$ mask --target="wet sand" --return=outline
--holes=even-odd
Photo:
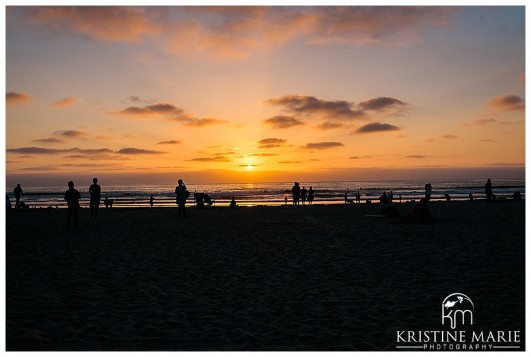
[[[396,330],[440,330],[440,303],[450,293],[461,292],[472,298],[476,306],[474,328],[486,330],[521,330],[525,340],[525,202],[502,201],[496,202],[475,201],[471,202],[434,202],[429,205],[438,223],[427,225],[396,224],[389,219],[366,216],[379,214],[381,205],[317,205],[310,207],[213,207],[206,209],[188,208],[186,221],[177,219],[177,208],[101,209],[98,222],[91,221],[89,209],[81,209],[79,229],[65,230],[66,209],[8,210],[6,220],[6,284],[7,350],[203,350],[249,351],[254,350],[395,350]],[[395,205],[403,215],[411,210],[412,203]]]

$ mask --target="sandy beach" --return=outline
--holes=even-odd
[[[186,220],[177,219],[177,208],[101,209],[98,221],[90,221],[90,210],[81,209],[78,229],[65,230],[66,209],[8,210],[6,220],[6,246],[7,350],[140,350],[144,351],[221,350],[243,351],[258,350],[396,350],[396,330],[432,330],[440,327],[440,303],[450,293],[460,292],[472,297],[476,306],[474,328],[486,330],[522,330],[521,346],[525,346],[525,203],[508,201],[432,202],[429,208],[438,222],[426,225],[398,224],[390,219],[369,216],[380,214],[381,204],[264,207],[211,207],[207,209],[188,207]],[[395,204],[402,215],[410,211],[413,203]]]

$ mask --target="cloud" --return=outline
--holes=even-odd
[[[253,153],[248,155],[248,156],[255,157],[267,157],[278,156],[278,154],[276,153]]]
[[[142,37],[157,35],[161,33],[164,27],[156,22],[158,11],[128,6],[44,6],[33,7],[29,6],[17,8],[9,14],[17,18],[17,22],[35,26],[39,33],[47,32],[53,34],[70,34],[99,41],[110,42],[133,42],[140,41]]]
[[[62,143],[66,142],[62,139],[54,137],[49,137],[51,138],[37,139],[33,140],[33,142],[44,143]]]
[[[300,161],[282,161],[278,162],[278,164],[298,164],[302,162]]]
[[[8,92],[6,94],[6,104],[7,106],[20,104],[24,104],[30,101],[32,97],[26,93]]]
[[[259,141],[258,144],[259,144],[258,148],[273,148],[280,147],[285,145],[287,141],[286,139],[272,138],[267,138]]]
[[[137,154],[157,154],[166,153],[161,151],[149,150],[134,148],[123,148],[117,151],[112,150],[108,148],[90,149],[82,149],[77,147],[73,148],[58,149],[35,147],[22,147],[18,148],[5,149],[9,153],[24,154],[52,154],[74,153],[88,155],[92,155],[109,154],[113,153],[118,154],[132,155]]]
[[[309,7],[192,7],[186,8],[188,14],[182,20],[174,22],[168,30],[171,34],[170,51],[179,55],[205,55],[215,58],[246,59],[254,55],[271,52],[287,43],[297,40],[307,45],[315,46],[335,45],[370,46],[408,46],[423,41],[422,33],[427,28],[452,26],[452,16],[458,8],[442,7],[390,7],[380,6],[376,7],[346,6],[333,7],[327,6]]]
[[[500,96],[492,98],[487,101],[487,105],[496,109],[505,111],[520,110],[525,110],[525,101],[522,97],[515,95],[503,95],[505,96]]]
[[[188,118],[184,120],[187,123],[184,125],[189,126],[202,127],[207,126],[216,125],[228,123],[227,121],[219,119],[211,118]]]
[[[133,106],[129,107],[117,112],[112,113],[115,114],[119,114],[135,116],[143,116],[148,117],[156,115],[169,115],[173,117],[179,118],[184,114],[184,110],[171,104],[167,103],[158,103],[154,104],[141,107]]]
[[[356,133],[371,133],[376,132],[391,131],[395,131],[400,130],[400,128],[396,126],[391,124],[375,122],[376,123],[373,123],[367,124],[359,128],[354,131]]]
[[[405,106],[405,103],[395,98],[387,97],[380,97],[372,99],[359,103],[360,109],[365,110],[380,111],[386,109],[390,107]]]
[[[338,142],[320,142],[316,143],[309,143],[304,146],[305,149],[318,150],[328,149],[331,148],[344,146],[342,143]]]
[[[77,98],[73,97],[68,97],[63,99],[62,99],[51,104],[52,107],[56,107],[57,108],[69,106],[76,104],[78,102]]]
[[[479,119],[474,121],[473,123],[476,125],[481,126],[486,125],[493,124],[497,122],[497,120],[492,118],[487,118],[489,119]]]
[[[403,157],[405,158],[418,159],[423,159],[427,157],[423,155],[408,155]]]
[[[344,124],[327,121],[319,125],[318,126],[319,129],[324,130],[329,130],[334,129],[341,128],[345,126]]]
[[[457,139],[458,137],[454,135],[450,134],[445,134],[447,135],[442,135],[441,138],[448,139]]]
[[[293,126],[304,125],[304,123],[298,119],[292,116],[277,116],[264,120],[265,121],[263,122],[271,126],[276,129],[283,129],[293,127]]]
[[[137,148],[128,147],[126,148],[122,148],[115,153],[120,154],[130,155],[147,154],[162,154],[167,152],[152,150],[141,149]]]
[[[316,117],[320,118],[341,119],[347,120],[364,118],[365,113],[361,110],[354,108],[354,103],[342,100],[331,101],[319,99],[313,96],[297,95],[287,95],[281,97],[273,98],[266,100],[265,103],[271,105],[283,106],[289,111],[296,114]]]
[[[231,162],[231,160],[230,159],[225,157],[226,156],[218,155],[220,156],[206,157],[202,157],[194,158],[187,161],[209,162]]]
[[[199,118],[192,114],[186,112],[182,109],[172,104],[163,102],[141,107],[131,106],[117,112],[111,112],[110,114],[124,115],[128,116],[145,118],[158,117],[162,117],[169,120],[181,122],[187,126],[202,127],[206,126],[224,124],[229,122],[224,120],[213,118]]]
[[[140,97],[136,96],[130,96],[127,98],[129,101],[136,102],[141,102],[141,101]]]
[[[166,141],[162,141],[157,143],[156,145],[171,145],[180,144],[183,142],[180,140],[170,140]]]
[[[68,138],[79,138],[86,137],[88,134],[85,132],[80,131],[76,130],[60,130],[62,131],[58,131],[54,132],[54,135],[60,136]]]

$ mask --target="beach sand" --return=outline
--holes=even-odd
[[[381,205],[319,205],[299,207],[214,207],[203,209],[187,208],[187,220],[177,219],[177,208],[101,209],[98,222],[90,221],[90,210],[81,209],[79,229],[65,230],[66,209],[9,210],[6,215],[6,284],[7,350],[204,350],[250,351],[254,350],[396,350],[396,330],[441,330],[441,302],[448,295],[458,292],[468,295],[475,303],[474,328],[478,330],[521,330],[521,349],[525,344],[525,203],[512,201],[432,202],[430,208],[437,222],[429,225],[396,224],[390,219],[366,216],[380,214]],[[402,214],[409,212],[413,204],[394,204]]]

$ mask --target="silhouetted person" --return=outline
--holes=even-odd
[[[12,208],[12,204],[10,199],[8,195],[6,193],[6,207],[7,209],[11,209]]]
[[[520,192],[514,192],[512,196],[513,200],[521,200],[521,196]]]
[[[110,199],[106,197],[104,199],[104,204],[106,208],[112,208],[112,207],[114,200],[115,199]]]
[[[444,195],[446,199],[446,201],[451,201],[451,198],[449,194],[444,194]]]
[[[427,183],[425,186],[425,198],[429,201],[431,198],[432,191],[432,187],[431,183]]]
[[[232,197],[232,199],[230,203],[230,207],[232,208],[237,207],[237,204],[234,197]]]
[[[495,198],[494,197],[492,189],[492,183],[490,178],[489,178],[486,183],[485,186],[485,192],[487,201],[491,201]]]
[[[100,185],[97,184],[98,180],[97,178],[93,178],[93,184],[89,187],[90,199],[91,218],[97,219],[97,214],[101,199],[101,189]]]
[[[308,201],[310,205],[313,203],[314,197],[314,191],[311,185],[308,191]]]
[[[154,200],[154,196],[155,195],[151,194],[149,202],[150,202],[150,207],[153,207]]]
[[[299,205],[300,193],[300,186],[298,182],[295,182],[293,187],[292,187],[293,205]]]
[[[77,228],[78,223],[79,200],[81,197],[79,193],[74,187],[74,182],[69,180],[68,185],[69,189],[66,191],[64,199],[67,201],[68,210],[66,226],[67,230],[70,226],[70,222],[73,215],[74,221],[74,228]]]
[[[399,203],[401,203],[402,197],[403,196],[399,195]]]
[[[407,223],[431,223],[436,222],[430,211],[428,205],[428,201],[426,198],[422,198],[419,203],[415,205],[410,213],[405,217],[404,222]]]
[[[176,202],[178,206],[178,217],[181,218],[186,218],[185,211],[185,207],[187,195],[186,193],[187,193],[186,187],[182,179],[178,179],[178,185],[175,190],[176,198]]]
[[[23,191],[20,184],[16,184],[18,185],[14,188],[15,199],[16,198],[15,208],[19,208],[20,206],[20,201],[21,195],[23,192]]]
[[[355,199],[356,203],[361,203],[361,197],[359,191],[357,191],[355,195]]]
[[[302,204],[304,205],[306,201],[307,194],[307,190],[304,185],[300,193],[301,197]]]
[[[469,197],[468,195],[470,201],[473,201],[474,199],[473,194],[471,193],[469,193]]]

